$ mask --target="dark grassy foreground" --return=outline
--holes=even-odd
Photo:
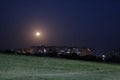
[[[120,65],[108,64],[103,63],[89,62],[83,61],[67,60],[63,59],[49,58],[31,56],[9,55],[0,54],[0,80],[120,80]]]

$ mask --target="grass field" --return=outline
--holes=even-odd
[[[80,61],[73,60],[59,59],[55,58],[41,57],[30,56],[16,55],[10,55],[0,54],[0,80],[120,80],[120,65],[111,64],[99,63],[94,62]]]

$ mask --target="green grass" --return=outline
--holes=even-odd
[[[8,55],[0,54],[0,80],[120,80],[120,65],[110,64],[100,63],[94,62],[80,61],[72,60],[60,59],[54,58],[42,57],[28,56],[12,55]]]

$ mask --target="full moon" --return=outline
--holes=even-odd
[[[40,36],[40,33],[38,32],[36,32],[36,36]]]

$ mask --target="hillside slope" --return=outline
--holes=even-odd
[[[0,54],[0,80],[120,80],[120,65],[107,64],[103,63],[90,62],[82,61],[69,60],[63,59],[52,58],[44,57],[27,56],[19,55],[8,55]]]

